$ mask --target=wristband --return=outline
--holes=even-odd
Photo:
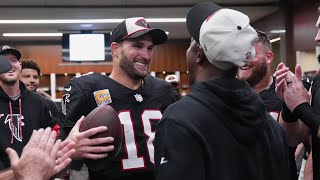
[[[318,132],[320,121],[320,115],[318,115],[314,113],[312,108],[309,103],[303,103],[299,105],[293,110],[293,112],[294,116],[298,117],[301,121],[311,129],[311,131],[316,132]]]
[[[283,121],[287,122],[288,123],[296,122],[298,119],[296,116],[295,117],[291,111],[290,111],[285,103],[283,103],[282,111],[281,114]]]

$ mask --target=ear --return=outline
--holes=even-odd
[[[273,60],[273,52],[272,51],[268,51],[267,54],[267,64],[271,64]]]
[[[114,42],[111,43],[111,48],[112,56],[117,56],[118,54],[118,43]]]
[[[202,48],[199,46],[197,52],[197,58],[196,63],[197,63],[201,64],[205,62],[206,57]]]

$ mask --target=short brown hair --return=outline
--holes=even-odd
[[[268,48],[268,50],[271,50],[271,43],[268,35],[264,32],[256,29],[256,31],[258,34],[258,42],[261,42],[264,46]]]
[[[23,59],[22,61],[21,59],[22,69],[31,69],[36,70],[39,76],[40,76],[40,67],[37,62],[31,59]]]

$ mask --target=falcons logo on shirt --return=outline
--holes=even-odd
[[[23,130],[19,128],[21,127],[24,126],[24,122],[22,120],[25,118],[21,115],[20,117],[20,114],[12,114],[12,119],[12,123],[10,123],[11,115],[9,114],[8,114],[5,119],[4,123],[9,125],[9,127],[15,138],[17,140],[21,142],[22,142],[22,136],[21,132]],[[21,126],[20,125],[21,122]]]

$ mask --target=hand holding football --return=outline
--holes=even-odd
[[[108,153],[108,157],[104,159],[98,160],[92,160],[86,159],[85,161],[89,169],[95,169],[100,168],[101,164],[102,162],[111,161],[115,159],[119,152],[121,148],[123,137],[123,132],[121,122],[116,111],[109,105],[101,105],[92,110],[86,117],[82,123],[80,127],[80,132],[86,131],[86,130],[100,126],[105,126],[108,128],[107,131],[101,132],[96,134],[96,135],[89,137],[91,138],[106,137],[113,137],[115,141],[111,144],[113,145],[114,145],[114,149],[112,152]],[[110,144],[106,144],[106,145],[110,145]]]

